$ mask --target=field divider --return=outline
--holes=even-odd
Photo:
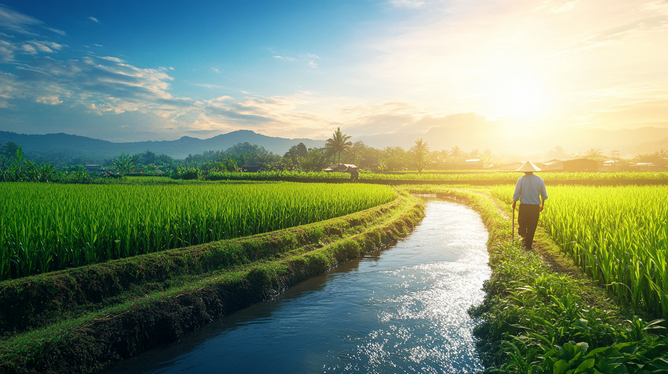
[[[156,286],[163,281],[156,278],[155,289],[129,293],[115,303],[98,302],[96,307],[90,307],[77,315],[60,314],[62,318],[5,337],[0,344],[0,373],[55,373],[96,372],[112,362],[131,357],[154,346],[174,341],[187,331],[197,329],[212,320],[278,294],[291,285],[332,268],[338,263],[387,246],[392,242],[407,235],[424,215],[424,204],[420,200],[403,193],[394,201],[375,208],[326,221],[272,233],[232,241],[241,249],[246,241],[255,242],[251,247],[276,245],[288,249],[280,252],[269,251],[267,255],[254,261],[207,271],[185,274],[167,288]],[[47,279],[59,279],[64,274],[72,275],[77,269],[61,272],[57,277],[44,279],[42,283],[33,281],[41,276],[13,281],[31,288],[33,283],[48,291]],[[83,274],[99,274],[102,265],[111,270],[122,267],[108,263],[90,266]],[[202,250],[214,244],[173,251],[185,257],[184,253],[212,253]],[[146,263],[125,260],[132,270],[145,268]],[[38,295],[32,291],[22,295]]]
[[[0,334],[4,336],[44,325],[59,319],[66,310],[71,317],[118,302],[113,299],[123,293],[134,289],[136,293],[143,292],[141,285],[163,288],[179,277],[195,276],[205,273],[234,267],[270,258],[277,258],[305,246],[316,246],[342,235],[349,235],[383,217],[403,203],[400,199],[363,211],[313,224],[241,238],[227,240],[143,255],[7,281],[0,282]]]

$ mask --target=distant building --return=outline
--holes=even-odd
[[[325,172],[345,172],[350,168],[357,168],[357,166],[353,164],[342,164],[338,165],[332,165],[328,167],[323,170]]]
[[[504,164],[502,165],[498,165],[497,168],[499,170],[504,170],[513,171],[519,168],[522,164],[522,162],[513,162],[511,163]]]
[[[86,165],[85,168],[86,172],[100,174],[103,172],[102,168],[100,165],[96,165],[90,164],[91,165]]]
[[[481,159],[467,159],[464,164],[466,169],[482,169],[484,165]]]
[[[660,171],[664,171],[668,169],[668,167],[667,167],[663,165],[659,165],[649,162],[651,163],[638,163],[634,165],[630,165],[628,169],[628,170],[635,171],[654,171],[652,172]]]
[[[582,172],[596,172],[599,170],[598,165],[598,161],[586,158],[578,158],[580,159],[562,160],[555,159],[540,163],[536,163],[536,165],[545,171]]]
[[[257,172],[261,170],[263,166],[263,163],[259,162],[252,162],[241,166],[241,169],[245,172]]]

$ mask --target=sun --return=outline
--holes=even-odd
[[[543,114],[546,108],[546,98],[545,91],[540,82],[534,76],[517,74],[515,75],[505,75],[491,83],[489,95],[493,109],[499,116],[513,118],[530,120]]]

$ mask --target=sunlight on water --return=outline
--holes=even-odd
[[[156,349],[115,366],[107,373],[212,373],[216,372],[277,373],[474,373],[484,369],[476,354],[472,329],[476,324],[466,312],[471,305],[480,303],[483,299],[482,282],[490,277],[486,247],[487,233],[478,215],[467,207],[450,202],[429,201],[426,218],[407,239],[384,251],[342,264],[328,274],[316,277],[293,287],[276,300],[261,303],[212,323],[199,331],[187,335],[178,343]]]

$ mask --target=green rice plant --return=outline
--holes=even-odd
[[[407,172],[387,174],[367,172],[361,171],[359,180],[400,180],[423,181],[514,181],[519,177],[518,173],[481,170],[477,173],[466,172],[441,174],[435,173],[424,173],[420,174]],[[345,180],[350,179],[350,174],[343,172],[308,172],[286,171],[267,171],[254,173],[228,172],[210,173],[206,176],[206,180],[269,180],[280,179],[317,180]],[[547,172],[540,175],[547,181],[611,181],[648,180],[663,181],[668,180],[668,172]]]
[[[338,217],[389,202],[396,198],[396,192],[388,187],[358,184],[295,184],[291,183],[147,185],[75,185],[12,183],[0,183],[0,279],[18,277],[169,249],[272,231]]]
[[[629,186],[607,187],[577,186],[548,186],[548,198],[545,209],[541,215],[540,223],[560,246],[567,251],[589,276],[605,285],[611,294],[637,312],[642,311],[668,319],[668,203],[668,186]],[[510,204],[514,186],[498,186],[493,188],[493,195]]]

